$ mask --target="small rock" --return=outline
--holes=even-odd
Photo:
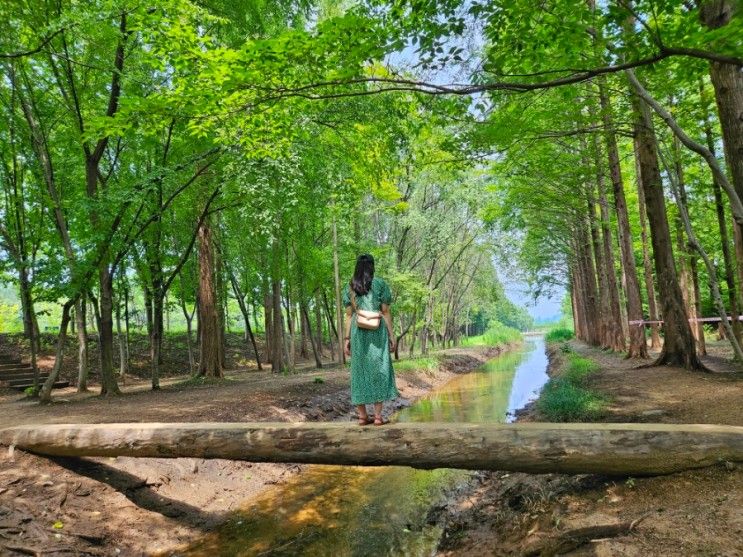
[[[641,415],[646,417],[653,416],[660,416],[665,414],[666,413],[664,410],[660,409],[651,409],[653,410],[648,410],[641,412]]]

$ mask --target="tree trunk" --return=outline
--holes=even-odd
[[[64,355],[64,350],[66,341],[67,329],[70,319],[70,312],[73,302],[69,301],[63,305],[62,314],[57,341],[55,357],[55,362],[53,367],[39,394],[39,399],[40,403],[51,403],[51,394],[54,384],[57,380],[62,366]]]
[[[722,189],[717,178],[713,173],[712,181],[721,247],[723,256],[725,281],[728,289],[728,301],[733,318],[732,327],[739,342],[743,342],[743,326],[739,319],[741,303],[739,293],[736,287],[735,276],[735,270],[736,266],[730,251],[730,241],[722,194]],[[709,105],[703,84],[700,79],[700,97],[704,114],[704,129],[707,148],[716,156],[711,122],[709,116]]]
[[[243,317],[246,330],[246,340],[251,343],[254,353],[257,366],[259,371],[262,371],[262,366],[256,342],[253,333],[250,322],[248,310],[244,297],[234,274],[230,268],[228,268],[228,273],[233,289],[234,294],[238,302],[239,307]]]
[[[344,348],[344,339],[339,336],[344,330],[343,312],[341,296],[340,274],[338,256],[338,251],[337,228],[335,216],[334,215],[332,223],[333,251],[334,279],[336,316],[337,328],[339,361],[344,365],[346,361]]]
[[[100,372],[101,380],[101,396],[112,396],[121,394],[113,367],[113,346],[114,342],[113,323],[113,274],[109,268],[108,263],[104,261],[99,271],[99,286],[100,290],[99,307],[100,315],[99,338],[99,344],[101,368]]]
[[[319,355],[319,352],[313,340],[311,328],[309,318],[309,314],[306,305],[303,301],[300,306],[301,317],[305,323],[306,329],[306,335],[310,342],[313,353],[315,361],[316,367],[320,369],[322,368],[322,362]]]
[[[638,196],[639,213],[641,228],[641,237],[643,256],[643,265],[645,285],[648,301],[648,313],[650,321],[659,321],[660,317],[658,311],[655,290],[655,285],[650,258],[647,225],[647,216],[640,175],[639,155],[637,153],[637,143],[635,140],[634,150],[635,156]],[[656,350],[661,350],[661,343],[659,331],[661,327],[656,322],[651,325],[651,349]]]
[[[615,132],[609,96],[606,92],[604,81],[599,81],[599,87],[604,129],[604,135],[614,196],[614,204],[617,217],[620,250],[622,266],[625,274],[625,287],[627,314],[628,321],[643,321],[643,314],[640,288],[632,243],[632,234],[629,222],[628,212],[620,161]],[[629,330],[629,346],[626,358],[647,358],[648,354],[645,333],[643,325],[630,325]],[[657,337],[657,326],[655,332]]]
[[[670,424],[532,423],[495,424],[447,423],[394,423],[381,428],[363,428],[345,423],[264,423],[181,423],[59,424],[18,426],[0,430],[0,443],[43,455],[112,457],[123,456],[162,458],[215,458],[252,461],[377,466],[399,465],[424,469],[451,468],[479,470],[504,470],[530,473],[597,474],[625,477],[669,474],[689,469],[719,466],[721,462],[743,462],[743,427],[724,425]]]
[[[198,375],[212,377],[223,377],[221,331],[219,322],[215,276],[214,243],[211,227],[206,218],[198,229],[199,251],[199,289],[198,294],[199,316],[200,346],[200,358]]]
[[[279,243],[278,239],[274,239],[272,246],[272,271],[271,275],[272,309],[272,328],[271,357],[272,371],[275,373],[281,372],[285,369],[286,363],[285,357],[284,332],[281,299],[281,280],[279,276],[278,263],[280,254]]]
[[[695,343],[683,305],[673,254],[671,237],[667,219],[663,188],[658,161],[657,144],[651,115],[648,105],[636,94],[632,94],[632,100],[634,115],[634,130],[640,169],[640,179],[650,227],[654,259],[664,323],[664,341],[661,353],[655,364],[677,365],[689,370],[703,369],[696,353]]]
[[[89,370],[89,356],[86,311],[87,311],[85,297],[81,296],[75,304],[75,315],[78,343],[78,377],[77,392],[88,392],[87,381]]]
[[[743,199],[743,75],[740,68],[735,65],[719,62],[710,62],[710,75],[715,94],[722,134],[725,158],[732,180],[733,186],[739,198]],[[728,25],[736,15],[740,17],[740,5],[734,0],[709,0],[702,3],[699,16],[703,23],[711,29],[716,29]],[[734,222],[739,286],[743,284],[743,225]]]

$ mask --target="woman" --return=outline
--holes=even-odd
[[[358,256],[353,278],[344,291],[343,299],[346,310],[345,341],[345,354],[351,357],[351,402],[357,406],[359,425],[382,425],[387,422],[382,418],[382,401],[396,398],[399,394],[396,387],[390,352],[394,352],[395,346],[390,309],[391,293],[386,281],[374,277],[374,258],[368,254]],[[378,327],[374,329],[361,328],[357,324],[358,311],[365,317],[377,317],[381,311],[381,320]],[[367,412],[366,404],[374,403],[374,419],[370,418]]]

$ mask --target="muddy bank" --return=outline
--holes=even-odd
[[[120,458],[48,459],[0,446],[0,554],[45,554],[110,555],[145,555],[156,552],[167,553],[212,529],[240,504],[303,470],[302,466],[286,464],[255,464],[223,460]],[[54,405],[42,407],[11,394],[0,403],[3,424],[38,423],[97,423],[131,421],[149,422],[218,421],[301,421],[356,420],[350,404],[347,371],[337,368],[283,375],[256,372],[231,374],[226,381],[182,388],[173,383],[154,393],[141,384],[130,385],[124,397],[113,399],[63,394]],[[436,370],[397,373],[397,381],[402,397],[384,407],[388,416],[458,374],[471,371],[500,353],[500,349],[452,349],[440,354],[440,366]]]
[[[475,474],[473,488],[455,499],[438,518],[445,529],[438,554],[450,556],[495,555],[614,555],[641,556],[714,555],[743,556],[743,471],[741,467],[721,464],[717,467],[653,478],[610,478],[597,475],[564,476],[555,474],[537,475],[496,472]],[[582,356],[594,359],[602,368],[590,379],[588,387],[609,397],[611,401],[605,422],[713,423],[743,425],[743,381],[739,370],[731,366],[725,345],[713,344],[705,362],[716,374],[693,373],[670,367],[638,369],[640,362],[623,360],[622,355],[607,353],[572,341],[571,347]],[[550,376],[559,375],[564,360],[558,347],[550,347]],[[541,421],[539,414],[533,404],[518,413],[518,420]]]

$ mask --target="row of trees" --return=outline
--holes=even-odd
[[[590,1],[568,12],[550,11],[532,31],[541,36],[559,21],[566,31],[552,31],[551,40],[529,45],[516,56],[504,55],[501,63],[510,73],[547,75],[552,67],[593,67],[611,70],[587,72],[579,83],[561,88],[546,87],[541,94],[497,100],[485,133],[505,150],[503,159],[493,166],[501,191],[497,218],[511,229],[524,232],[519,256],[537,284],[568,286],[571,295],[576,334],[587,342],[640,358],[649,356],[643,319],[653,321],[650,338],[653,348],[661,348],[658,320],[662,320],[663,349],[656,363],[702,369],[699,356],[705,353],[704,330],[697,318],[716,314],[737,358],[742,360],[740,315],[743,280],[743,237],[741,226],[743,190],[743,74],[741,70],[741,14],[734,2],[726,0],[680,4],[669,2],[617,2],[601,8]],[[502,32],[513,38],[535,23],[522,22]],[[633,68],[635,60],[654,57],[659,57],[652,66]],[[663,60],[667,53],[683,53],[689,57]]]
[[[270,88],[295,79],[358,79],[387,70],[366,60],[383,52],[368,41],[369,23],[333,6],[274,1],[251,11],[252,3],[161,1],[149,5],[121,0],[79,3],[27,1],[5,16],[13,30],[2,45],[0,92],[3,207],[0,231],[4,271],[17,285],[34,363],[39,337],[36,304],[53,301],[61,304],[55,366],[39,395],[46,402],[62,364],[68,331],[72,324],[78,340],[78,389],[86,390],[90,369],[99,369],[102,395],[119,394],[116,360],[125,365],[131,299],[142,299],[151,346],[152,388],[159,388],[166,297],[177,301],[187,322],[189,359],[202,375],[221,376],[225,366],[225,311],[230,300],[236,301],[244,320],[246,339],[257,360],[279,371],[293,366],[299,356],[312,356],[321,367],[324,349],[342,359],[340,290],[348,280],[358,252],[371,251],[392,287],[399,349],[427,351],[432,343],[454,344],[474,321],[484,326],[506,302],[492,264],[492,233],[482,219],[483,180],[471,172],[454,129],[441,120],[444,115],[463,112],[466,104],[458,100],[352,95],[343,100],[271,99]],[[89,330],[96,329],[99,362],[88,361]],[[250,323],[261,319],[266,349],[259,349]],[[94,328],[85,321],[92,312]]]

